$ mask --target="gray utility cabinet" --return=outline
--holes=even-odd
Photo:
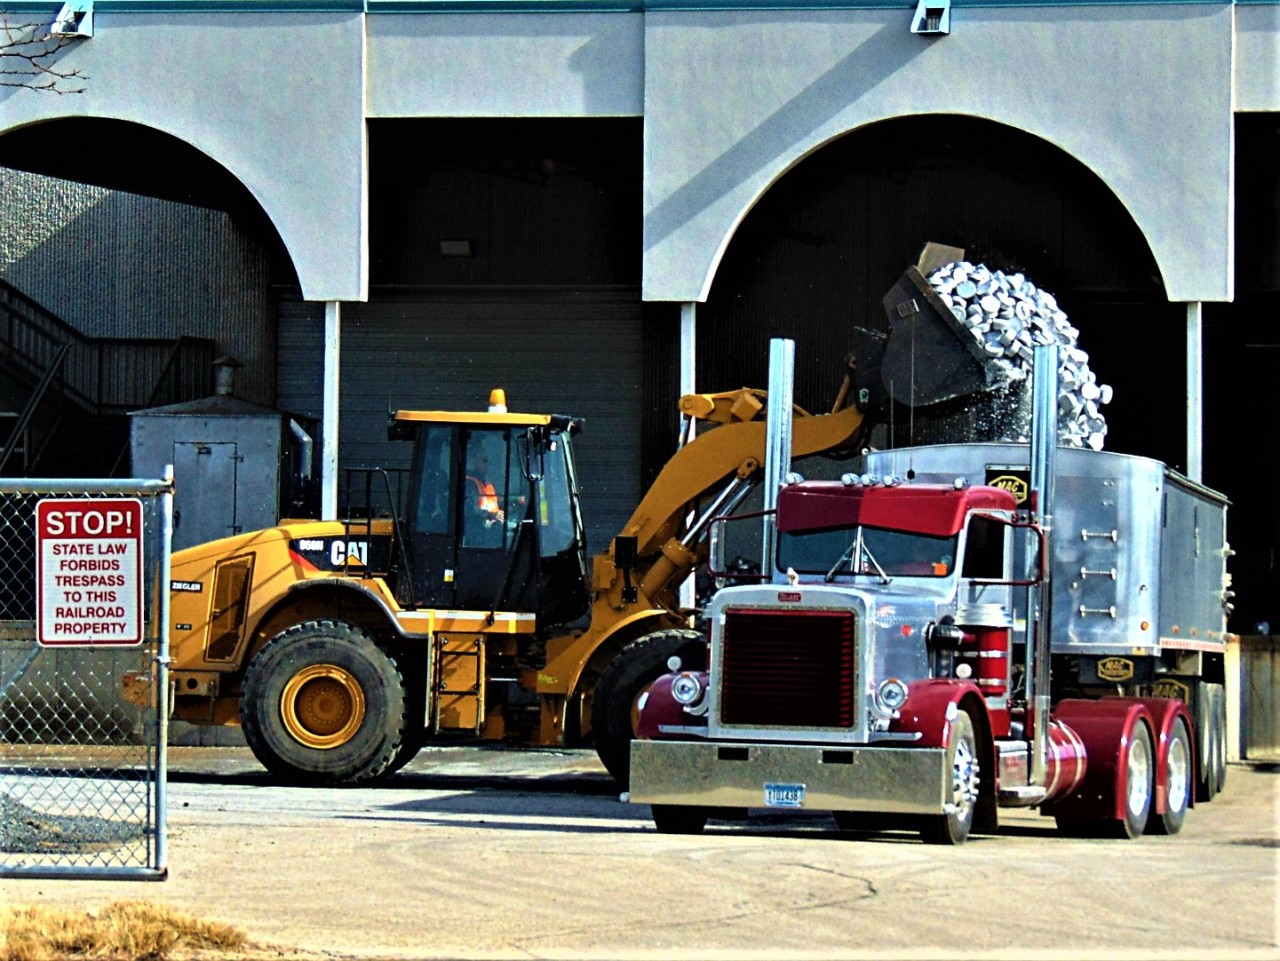
[[[173,550],[273,525],[299,507],[299,485],[310,477],[310,449],[296,437],[291,415],[228,395],[216,395],[199,400],[133,412],[131,416],[131,455],[133,476],[160,476],[166,465],[173,464],[176,487]]]

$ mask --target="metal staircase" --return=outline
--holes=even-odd
[[[0,418],[0,476],[28,476],[42,472],[59,476],[112,476],[126,459],[128,411],[193,399],[210,394],[215,343],[206,338],[111,338],[85,336],[12,285],[0,279],[0,376],[11,381],[15,392],[27,396],[21,410]]]

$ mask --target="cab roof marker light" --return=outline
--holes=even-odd
[[[504,414],[508,413],[504,388],[495,388],[490,392],[489,401],[488,412],[495,414]]]
[[[804,477],[798,473],[794,472],[786,472],[784,479],[784,485],[788,486],[805,482],[804,481]]]
[[[878,479],[875,475],[867,473],[869,474],[863,474],[861,478],[861,484],[864,486],[872,486],[878,483]]]
[[[844,473],[841,477],[841,483],[847,487],[857,487],[862,485],[862,480],[859,475],[852,473]]]
[[[953,481],[953,485],[956,490],[963,490],[968,486],[968,482],[966,478],[957,476]]]

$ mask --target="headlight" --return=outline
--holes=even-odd
[[[694,675],[687,673],[681,673],[672,682],[670,690],[673,698],[679,703],[686,706],[694,704],[701,698],[703,691],[702,684]]]
[[[897,678],[888,678],[880,683],[875,692],[875,705],[881,713],[891,716],[901,709],[907,700],[908,690],[905,684]]]

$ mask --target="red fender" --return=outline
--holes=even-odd
[[[1137,724],[1145,724],[1150,732],[1156,730],[1150,711],[1142,699],[1126,697],[1109,697],[1100,700],[1068,699],[1059,702],[1054,712],[1055,719],[1076,733],[1086,748],[1087,764],[1084,778],[1074,791],[1042,805],[1041,813],[1048,816],[1077,818],[1122,820],[1125,815],[1126,785],[1121,774],[1127,769],[1129,745]]]
[[[643,704],[638,713],[635,735],[641,739],[659,739],[686,736],[662,732],[659,726],[707,726],[706,714],[699,716],[687,713],[681,703],[677,702],[671,694],[671,686],[678,673],[667,673],[657,678],[641,696]],[[704,671],[690,672],[702,682],[705,699],[709,683],[709,674]]]
[[[899,712],[899,717],[890,722],[890,731],[918,733],[922,736],[914,744],[924,747],[944,747],[949,741],[951,711],[958,710],[961,700],[971,695],[980,706],[985,704],[983,694],[974,682],[948,679],[929,679],[909,682],[907,700]],[[983,709],[977,713],[976,735],[986,748],[994,751],[989,721]]]
[[[1152,812],[1160,814],[1166,813],[1167,807],[1168,783],[1168,770],[1166,746],[1176,721],[1181,718],[1185,721],[1191,755],[1191,768],[1193,772],[1197,770],[1196,763],[1195,727],[1191,719],[1187,705],[1181,700],[1171,698],[1139,697],[1131,700],[1139,700],[1146,708],[1152,717],[1153,745],[1156,756],[1155,783]],[[1188,807],[1195,806],[1194,784],[1188,798]]]

